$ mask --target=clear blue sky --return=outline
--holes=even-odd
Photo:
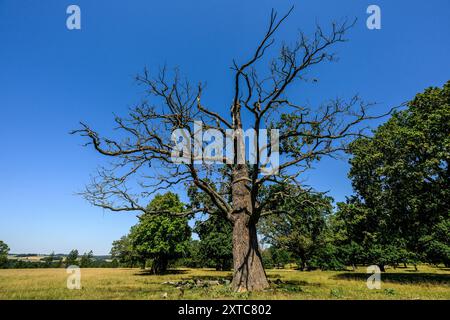
[[[230,104],[232,92],[230,67],[233,57],[240,61],[248,57],[263,33],[272,7],[283,13],[295,2],[297,8],[278,34],[278,39],[293,40],[299,28],[309,31],[317,21],[323,24],[342,17],[358,17],[359,21],[349,34],[350,42],[336,48],[341,60],[337,63],[323,65],[313,70],[320,82],[295,95],[303,99],[315,101],[358,93],[367,100],[379,102],[380,112],[409,98],[429,86],[440,86],[449,79],[450,63],[450,2],[446,0],[423,1],[347,0],[335,1],[305,0],[301,1],[269,0],[122,1],[46,0],[0,0],[0,110],[1,114],[0,201],[0,239],[9,244],[12,252],[67,252],[75,247],[82,252],[92,249],[96,255],[108,253],[112,241],[127,233],[136,220],[133,213],[111,213],[91,206],[74,193],[82,188],[97,165],[102,164],[102,159],[91,150],[81,147],[82,140],[67,133],[83,120],[101,130],[111,128],[112,113],[124,114],[127,107],[141,99],[140,89],[134,85],[133,76],[145,66],[154,67],[165,63],[169,66],[177,66],[194,81],[205,80],[208,84],[206,96],[218,112]],[[352,191],[347,175],[348,167],[346,161],[326,161],[307,175],[309,184],[322,191],[327,190],[337,200],[344,200]],[[66,30],[66,9],[71,3],[81,6],[82,31]],[[382,11],[382,29],[371,31],[366,28],[366,9],[369,4],[378,4]]]

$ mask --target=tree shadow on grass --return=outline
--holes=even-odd
[[[223,280],[227,280],[231,281],[232,279],[232,275],[193,275],[188,278],[191,280],[197,280],[208,281]]]
[[[269,281],[274,284],[280,286],[321,286],[321,284],[320,283],[310,282],[302,280],[282,280],[280,276],[281,275],[275,274],[268,276]]]
[[[185,274],[189,271],[182,269],[170,269],[165,272],[162,274],[155,275],[155,274],[150,271],[152,270],[146,269],[144,270],[140,270],[139,272],[135,273],[134,274],[134,275],[141,276],[159,276],[163,275],[180,274]]]
[[[381,273],[381,279],[382,281],[398,283],[405,284],[419,284],[423,283],[442,284],[450,284],[450,275],[444,274],[424,273],[420,273],[419,271],[414,273]],[[341,273],[334,276],[331,278],[342,280],[359,280],[366,281],[371,274],[369,273]]]

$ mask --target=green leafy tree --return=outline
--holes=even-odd
[[[351,161],[350,177],[357,195],[345,210],[350,214],[350,221],[355,220],[355,228],[349,235],[353,240],[357,239],[364,244],[370,262],[395,264],[396,260],[421,259],[427,261],[448,263],[449,239],[448,227],[450,202],[450,173],[448,164],[450,157],[450,81],[441,88],[429,88],[409,102],[406,109],[393,114],[392,118],[377,129],[372,137],[358,139],[350,145]]]
[[[87,268],[92,266],[93,264],[93,259],[94,259],[93,255],[93,251],[91,250],[90,252],[84,253],[80,260],[80,267],[83,268]]]
[[[445,267],[450,267],[450,220],[446,220],[438,223],[434,226],[430,235],[426,235],[421,237],[419,241],[419,247],[423,248],[425,256],[428,262],[435,264],[444,263]]]
[[[190,239],[187,246],[187,249],[184,254],[183,257],[178,259],[173,262],[173,265],[176,266],[191,268],[200,268],[205,267],[205,262],[203,256],[200,252],[200,241],[198,240]]]
[[[365,225],[365,219],[367,215],[366,208],[349,203],[337,203],[337,212],[330,217],[330,228],[332,235],[332,240],[335,247],[338,251],[337,254],[340,261],[343,265],[352,266],[354,270],[358,264],[362,264],[366,262],[365,257],[366,250],[363,247],[367,233],[367,229]]]
[[[204,221],[197,221],[194,230],[199,236],[200,240],[199,247],[199,253],[201,258],[205,263],[206,266],[210,266],[216,268],[216,270],[230,270],[232,265],[232,224],[227,220],[213,215]]]
[[[277,268],[281,269],[285,267],[285,265],[291,262],[294,262],[291,257],[290,252],[285,249],[281,248],[277,248],[276,246],[272,245],[261,250],[262,259],[264,264],[265,268]]]
[[[219,270],[230,270],[233,262],[233,252],[232,235],[233,225],[229,220],[222,216],[210,213],[206,220],[197,220],[195,226],[194,230],[198,235],[200,239],[198,251],[199,257],[202,262],[202,266],[213,267]],[[209,196],[205,193],[198,189],[195,185],[191,185],[188,189],[188,195],[190,199],[190,207],[195,209],[198,208],[210,208],[210,212],[217,209]],[[226,167],[223,167],[219,170],[225,179],[218,186],[220,193],[229,198],[231,197],[231,191],[227,180],[230,174]],[[217,186],[212,183],[213,192],[217,192]]]
[[[111,264],[110,263],[111,268],[118,268],[120,265],[118,260],[116,259],[112,259]]]
[[[0,240],[0,267],[5,267],[8,262],[8,254],[10,249],[9,248],[7,244]]]
[[[139,262],[139,256],[133,249],[132,244],[128,235],[126,235],[117,240],[112,243],[112,248],[110,253],[113,260],[118,262],[121,266],[134,268]]]
[[[79,255],[78,250],[74,249],[75,250],[71,250],[69,254],[67,256],[65,260],[65,264],[67,268],[69,266],[72,265],[77,265],[78,263],[78,257]]]
[[[333,220],[333,229],[335,233],[335,246],[338,247],[340,260],[347,265],[351,265],[355,268],[357,264],[375,264],[379,266],[381,271],[385,271],[385,265],[397,266],[401,263],[405,264],[410,263],[416,264],[418,257],[414,252],[408,250],[405,240],[398,236],[385,233],[389,232],[387,227],[389,223],[386,217],[380,216],[374,211],[360,203],[356,198],[352,198],[346,203],[338,203],[338,210]]]
[[[264,240],[277,248],[285,248],[297,262],[300,269],[303,270],[316,267],[312,262],[314,257],[325,243],[325,233],[327,226],[327,218],[331,213],[332,207],[330,198],[318,193],[313,193],[293,185],[286,185],[282,186],[275,186],[269,189],[266,196],[272,199],[272,210],[278,214],[267,215],[262,221],[260,230],[264,237]],[[279,191],[281,188],[285,190],[289,188],[290,196],[285,198]]]
[[[145,259],[152,259],[151,273],[160,274],[164,273],[167,269],[169,261],[183,256],[187,252],[191,231],[189,227],[187,217],[176,217],[166,212],[177,213],[181,213],[184,209],[184,205],[179,199],[178,195],[169,192],[163,195],[156,195],[148,207],[149,212],[155,212],[155,214],[144,214],[140,216],[140,222],[132,228],[129,235],[133,248],[139,256]]]

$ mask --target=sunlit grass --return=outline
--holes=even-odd
[[[354,272],[316,271],[304,272],[293,270],[267,270],[268,275],[272,283],[272,289],[262,292],[234,294],[228,285],[219,285],[181,290],[162,282],[195,279],[213,279],[224,278],[231,279],[231,272],[220,272],[209,269],[178,269],[171,273],[161,276],[149,275],[138,269],[81,269],[81,276],[82,290],[68,290],[66,284],[68,275],[65,269],[14,269],[0,270],[0,299],[161,299],[165,298],[170,299],[445,299],[450,300],[450,270],[443,268],[435,268],[427,266],[419,266],[418,272],[411,268],[389,269],[381,275],[382,284],[380,289],[369,290],[366,285],[366,280],[369,275],[365,273],[365,268],[361,268]]]

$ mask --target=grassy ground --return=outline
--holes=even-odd
[[[194,279],[206,279],[231,278],[231,272],[219,272],[209,269],[184,269],[176,270],[169,274],[161,276],[149,275],[137,269],[81,269],[82,290],[69,290],[66,286],[66,280],[68,275],[64,269],[16,269],[0,270],[0,299],[160,299],[164,298],[171,299],[443,299],[450,300],[450,269],[420,266],[418,272],[411,268],[389,269],[381,275],[382,284],[380,289],[369,290],[366,285],[366,280],[369,275],[365,273],[365,268],[347,272],[319,271],[303,272],[292,270],[268,270],[268,275],[272,283],[272,288],[264,292],[252,293],[233,293],[227,285],[216,285],[205,288],[196,288],[185,290],[183,294],[174,286],[162,283],[168,281],[176,281]]]

